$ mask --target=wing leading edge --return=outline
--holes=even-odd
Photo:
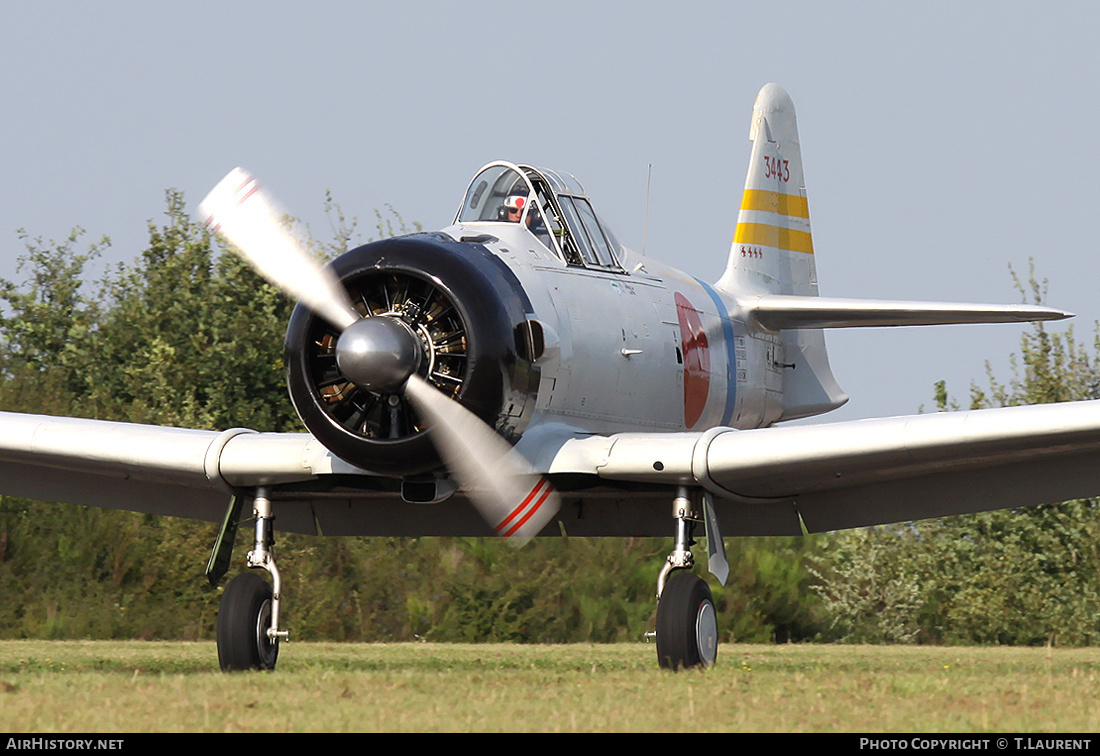
[[[742,512],[752,534],[792,534],[789,511],[792,507],[811,533],[1082,498],[1100,494],[1100,401],[1092,401],[910,416],[741,431],[719,427],[702,433],[632,434],[571,440],[563,444],[551,467],[551,473],[589,473],[607,480],[701,485],[724,502],[724,512]],[[722,520],[725,534],[743,534],[735,522],[732,529]]]

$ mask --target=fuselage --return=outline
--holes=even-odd
[[[589,268],[567,264],[522,225],[501,222],[459,223],[442,231],[456,239],[490,237],[481,243],[516,274],[544,331],[545,350],[539,359],[540,379],[531,423],[559,423],[591,432],[606,433],[644,430],[681,431],[723,426],[745,429],[764,426],[781,417],[782,356],[780,340],[773,334],[751,332],[737,315],[736,302],[710,285],[662,263],[619,248],[619,268]]]

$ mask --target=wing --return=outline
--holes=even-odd
[[[701,433],[653,434],[642,433],[569,440],[562,444],[551,466],[551,473],[598,476],[605,481],[701,485],[718,498],[723,530],[726,535],[774,535],[824,531],[1059,501],[1100,495],[1100,401],[957,412],[742,431],[720,427]]]
[[[370,482],[372,475],[352,467],[329,454],[310,434],[267,434],[241,429],[218,432],[80,419],[0,412],[0,494],[220,522],[230,497],[238,487],[305,483],[327,474],[354,475]],[[312,514],[304,510],[280,512],[280,528],[297,532],[316,532]]]
[[[670,485],[701,486],[714,495],[723,530],[727,535],[788,535],[905,521],[1100,495],[1100,405],[1099,401],[995,409],[750,430],[716,428],[700,433],[627,433],[608,436],[582,435],[567,429],[523,446],[538,470],[548,472],[563,494],[562,511],[542,534],[666,536],[670,526]],[[309,434],[258,433],[242,429],[217,432],[0,412],[0,494],[216,521],[223,517],[230,495],[262,485],[274,487],[280,531],[329,535],[491,535],[481,518],[461,493],[435,503],[410,503],[401,499],[400,482],[350,465],[333,456]]]
[[[0,412],[0,495],[4,495],[221,522],[232,495],[240,493],[250,496],[257,486],[271,487],[279,531],[309,534],[405,536],[442,535],[489,536],[494,534],[464,495],[459,492],[433,504],[403,501],[401,481],[350,465],[331,453],[309,433],[262,433],[240,428],[218,432],[95,420]]]

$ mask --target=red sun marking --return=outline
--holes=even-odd
[[[697,423],[702,414],[706,404],[709,391],[710,363],[708,341],[698,312],[683,295],[677,292],[675,298],[683,348],[684,390],[684,418],[686,427],[691,428]]]

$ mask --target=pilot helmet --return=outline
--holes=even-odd
[[[517,211],[522,212],[526,205],[530,195],[524,187],[514,187],[505,198],[500,210],[501,220],[509,220],[508,215],[510,211]]]

